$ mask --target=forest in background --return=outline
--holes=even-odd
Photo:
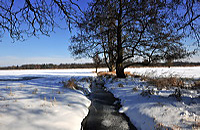
[[[25,64],[20,66],[18,65],[8,66],[4,67],[0,67],[0,70],[4,70],[17,69],[65,69],[82,68],[95,68],[96,66],[96,64],[94,63],[71,63],[61,64],[57,65],[59,64],[55,64],[49,63],[51,64]],[[154,63],[153,65],[153,63],[147,66],[142,65],[140,62],[138,62],[134,64],[130,67],[162,67],[179,66],[185,67],[190,66],[200,66],[200,62],[175,62],[170,64],[170,65],[167,63]],[[99,64],[98,68],[105,68],[107,67],[105,63],[100,63],[102,64]]]

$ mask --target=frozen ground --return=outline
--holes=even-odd
[[[91,102],[84,95],[81,91],[77,91],[68,89],[62,87],[62,81],[65,81],[74,76],[74,78],[79,79],[85,76],[96,76],[89,70],[84,70],[84,71],[76,69],[77,70],[14,70],[0,71],[0,126],[0,130],[64,130],[80,130],[82,121],[88,113],[88,108]],[[82,86],[87,87],[88,83],[84,82],[86,83],[82,83]],[[33,77],[37,77],[31,80],[27,80]]]

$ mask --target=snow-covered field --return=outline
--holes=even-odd
[[[169,67],[171,68],[165,67],[153,67],[137,68],[127,68],[126,71],[129,71],[134,73],[137,74],[141,75],[145,75],[153,77],[164,77],[175,76],[185,78],[200,78],[200,66],[196,67]]]
[[[122,107],[119,111],[126,114],[137,128],[142,130],[165,129],[183,130],[188,129],[193,129],[200,130],[200,85],[197,90],[188,90],[182,89],[181,92],[182,94],[181,101],[179,101],[174,97],[168,95],[174,94],[176,87],[168,90],[162,89],[164,90],[158,90],[154,87],[139,79],[130,77],[125,79],[104,79],[106,84],[107,90],[113,93],[115,97],[121,100]],[[163,77],[174,76],[186,78],[191,78],[200,79],[200,67],[173,67],[171,68],[130,68],[125,70],[137,74],[142,75],[146,75],[152,77]],[[150,95],[147,91],[152,91],[152,89],[154,94]]]
[[[143,82],[138,79],[133,79],[129,78],[127,79],[109,80],[105,80],[106,82],[105,86],[107,87],[107,90],[113,93],[115,97],[121,99],[121,105],[123,106],[120,110],[121,113],[125,113],[130,119],[135,126],[139,129],[146,130],[153,130],[156,128],[161,128],[166,129],[170,128],[175,129],[195,129],[197,124],[200,120],[200,98],[197,96],[200,96],[200,93],[195,90],[183,90],[184,95],[181,101],[179,101],[174,97],[168,97],[169,95],[174,93],[174,89],[168,90],[157,90],[151,86]],[[154,89],[154,95],[149,95],[146,91]]]
[[[81,122],[88,113],[88,108],[91,102],[86,97],[82,91],[66,89],[62,87],[62,81],[65,81],[72,77],[76,79],[80,79],[84,77],[96,77],[96,73],[91,73],[96,69],[71,69],[69,70],[0,70],[0,130],[23,130],[27,129],[32,130],[48,129],[52,130],[54,129],[79,130],[81,126]],[[113,93],[115,97],[119,98],[121,101],[122,107],[119,111],[126,114],[137,128],[143,130],[147,130],[159,128],[168,129],[166,128],[179,129],[200,129],[200,90],[181,90],[182,94],[182,100],[178,101],[175,97],[170,97],[168,96],[174,93],[175,89],[165,90],[158,90],[154,87],[139,79],[131,77],[124,79],[109,79],[103,78],[107,90]],[[161,77],[175,75],[179,77],[195,78],[200,79],[200,67],[187,67],[183,68],[179,67],[173,67],[171,68],[129,68],[125,70],[136,74],[140,74]],[[83,87],[87,87],[90,85],[85,81],[81,81],[80,83]],[[149,95],[145,91],[154,90],[154,95]],[[104,71],[108,69],[100,69],[97,71]],[[33,77],[36,79],[26,80]]]
[[[94,76],[96,75],[90,71],[92,70],[81,70],[77,69],[75,70],[10,70],[0,71],[0,126],[0,130],[65,130],[80,130],[82,121],[84,117],[88,114],[88,108],[90,105],[90,100],[87,99],[81,91],[77,91],[68,89],[62,87],[62,81],[65,81],[74,76],[74,78],[81,78],[85,76]],[[31,78],[36,77],[35,79],[30,80],[26,80],[27,78]]]

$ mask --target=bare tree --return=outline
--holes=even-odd
[[[148,64],[154,61],[162,60],[167,57],[172,57],[173,60],[185,57],[190,55],[184,46],[182,40],[185,38],[194,38],[198,46],[200,43],[200,27],[199,23],[200,15],[200,0],[117,0],[94,0],[89,3],[88,10],[84,13],[84,17],[79,16],[76,9],[80,10],[79,6],[71,0],[36,0],[32,1],[28,0],[21,1],[13,0],[0,0],[0,32],[2,36],[4,32],[9,32],[10,36],[13,40],[22,40],[30,36],[37,36],[40,34],[48,35],[53,32],[55,27],[61,27],[56,20],[65,20],[70,30],[71,30],[71,24],[75,23],[79,31],[72,39],[73,44],[70,48],[76,56],[78,54],[85,55],[104,54],[105,59],[112,67],[115,62],[117,77],[121,78],[125,78],[124,69],[129,66],[135,61],[136,57],[148,62],[143,63]],[[169,48],[175,49],[172,51],[168,54]],[[174,56],[179,54],[181,56]]]
[[[13,40],[23,40],[27,37],[33,36],[37,36],[41,34],[49,36],[50,33],[53,32],[55,27],[65,27],[58,24],[58,21],[62,20],[66,21],[66,22],[70,30],[71,28],[71,23],[73,23],[77,16],[76,12],[78,11],[79,6],[71,0],[65,0],[67,1],[61,0],[19,0],[21,1],[15,0],[0,0],[0,30],[1,36],[6,32],[8,32]]]
[[[109,19],[102,21],[101,17],[95,18],[93,16],[94,13],[101,13],[94,9],[91,13],[90,10],[89,10],[84,13],[85,15],[78,20],[77,28],[79,31],[77,34],[71,37],[71,44],[69,47],[69,49],[75,57],[89,57],[93,58],[93,55],[97,53],[99,54],[103,54],[103,58],[106,64],[109,69],[109,71],[114,71],[115,67],[116,56],[115,43],[116,41],[114,29],[112,23],[115,22]],[[104,6],[104,10],[102,10],[105,14],[106,12],[105,6]]]
[[[97,70],[100,65],[100,64],[102,61],[97,52],[93,57],[93,61],[95,65],[96,71],[97,74]]]
[[[197,0],[192,1],[188,0],[183,1],[171,0],[168,1],[164,0],[158,0],[154,1],[150,0],[137,0],[133,1],[123,0],[94,0],[90,5],[88,13],[91,18],[86,24],[87,28],[93,29],[90,33],[84,32],[88,35],[85,42],[81,42],[83,46],[87,46],[85,49],[89,46],[93,48],[99,48],[100,51],[102,46],[104,50],[109,47],[110,42],[105,37],[109,38],[106,32],[111,32],[113,41],[112,46],[112,52],[114,52],[116,58],[115,60],[117,77],[121,78],[125,78],[124,69],[129,66],[138,58],[145,60],[144,64],[149,64],[154,61],[163,60],[167,57],[173,57],[173,59],[178,59],[183,58],[193,53],[187,51],[181,40],[187,37],[191,37],[195,38],[198,43],[199,41],[199,7],[199,1]],[[168,53],[170,47],[176,50],[174,50],[169,53]],[[80,32],[79,35],[75,36],[77,37],[82,36]],[[92,39],[89,43],[87,38]],[[107,23],[111,23],[109,27]],[[108,53],[111,50],[108,49]],[[77,44],[78,46],[81,44]]]

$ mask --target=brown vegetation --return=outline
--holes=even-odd
[[[184,86],[184,82],[179,78],[175,77],[171,77],[167,78],[169,77],[163,78],[151,78],[145,77],[144,79],[149,83],[155,86],[159,89],[165,88],[167,89],[171,87],[182,87]]]
[[[75,79],[73,78],[70,79],[66,82],[61,82],[63,83],[63,87],[71,89],[77,89],[77,84]]]
[[[120,84],[119,82],[118,87],[124,87],[124,86],[121,82]]]
[[[116,74],[116,72],[114,71],[110,72],[102,71],[100,72],[99,73],[98,71],[97,76],[115,76]]]
[[[199,88],[200,88],[200,79],[196,81],[195,80],[193,88],[195,89],[196,87],[196,89]]]
[[[109,72],[103,71],[101,71],[97,73],[97,76],[116,76],[116,71]],[[136,76],[131,73],[132,72],[127,71],[125,72],[124,72],[126,76]]]

